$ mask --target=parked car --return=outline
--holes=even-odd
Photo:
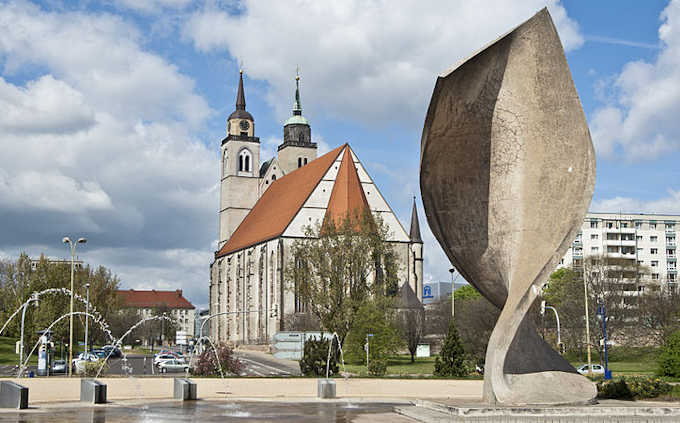
[[[104,350],[107,356],[108,356],[110,352],[110,358],[118,358],[122,357],[122,353],[119,348],[117,348],[111,345],[106,345],[101,349]]]
[[[99,360],[98,356],[92,353],[80,353],[77,357],[72,360],[71,365],[74,372],[79,373],[83,371],[84,367],[84,363],[89,362],[95,362]]]
[[[94,354],[99,358],[104,359],[107,357],[108,353],[103,349],[95,349],[91,351]]]
[[[161,355],[157,355],[154,359],[154,365],[158,367],[160,363],[171,360],[177,360],[177,357],[171,354],[159,354]]]
[[[174,372],[184,372],[190,369],[188,365],[182,361],[174,359],[170,359],[170,360],[159,362],[158,367],[161,373]]]
[[[66,360],[56,360],[53,362],[52,369],[52,373],[66,373],[67,369]]]
[[[592,364],[592,373],[596,375],[604,375],[604,367],[598,364]],[[585,364],[577,368],[578,373],[583,374],[581,375],[586,375],[589,373],[588,370],[588,364]]]

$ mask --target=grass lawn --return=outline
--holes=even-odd
[[[15,352],[15,346],[17,339],[8,337],[0,336],[0,365],[18,365],[18,361],[19,357]],[[38,355],[34,354],[29,361],[29,364],[37,364],[37,356]],[[32,346],[25,345],[25,349],[26,353],[31,352],[27,349],[32,347]]]
[[[388,358],[387,375],[408,376],[415,376],[432,375],[434,368],[434,357],[422,358],[416,358],[414,363],[411,364],[410,355],[396,355]],[[348,372],[361,376],[370,376],[365,365],[347,364],[346,362],[346,368]],[[342,365],[340,362],[339,367],[342,372]]]

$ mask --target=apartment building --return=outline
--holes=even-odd
[[[560,263],[560,267],[568,266],[577,269],[582,268],[584,258],[591,256],[604,256],[629,260],[649,269],[650,273],[649,279],[674,287],[678,280],[677,271],[677,263],[676,232],[680,227],[680,215],[634,214],[610,213],[588,213],[585,217],[581,230]]]

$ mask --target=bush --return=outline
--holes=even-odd
[[[205,376],[220,375],[220,366],[224,374],[230,373],[238,376],[243,369],[245,365],[236,358],[232,347],[227,344],[222,342],[215,345],[215,351],[210,345],[199,355],[196,366],[192,370],[192,374],[200,376]],[[219,358],[219,366],[216,359]]]
[[[330,341],[322,338],[318,339],[313,337],[305,341],[304,347],[303,356],[299,363],[302,374],[306,376],[326,376],[326,371],[328,356],[328,352]],[[339,370],[336,357],[337,349],[337,343],[336,338],[333,338],[333,348],[331,351],[329,363],[329,377],[338,374]]]
[[[664,344],[658,361],[659,369],[659,373],[663,376],[680,377],[680,331],[677,331],[670,335]]]
[[[379,377],[385,375],[387,371],[387,360],[380,358],[382,359],[375,359],[369,362],[368,371],[370,375]]]
[[[598,397],[605,399],[644,399],[655,398],[672,392],[673,388],[669,383],[664,382],[657,378],[641,377],[632,377],[627,379],[623,377],[617,380],[599,380],[597,383]]]
[[[79,373],[80,376],[85,377],[96,377],[98,373],[101,375],[105,375],[109,369],[109,365],[108,362],[104,363],[102,359],[93,362],[89,361],[82,363],[82,369]],[[99,372],[100,366],[101,368],[103,363],[103,369]]]
[[[449,327],[448,333],[445,339],[440,353],[435,360],[434,375],[446,377],[463,377],[468,375],[469,370],[466,364],[466,358],[463,345],[457,330],[453,321],[451,321]]]

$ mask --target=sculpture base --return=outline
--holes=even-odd
[[[597,391],[596,384],[580,374],[557,371],[544,371],[544,372],[521,374],[509,374],[503,375],[511,389],[511,393],[503,398],[499,399],[485,391],[485,399],[488,404],[494,406],[530,406],[591,405],[596,403]]]
[[[323,378],[325,379],[318,379],[317,388],[317,397],[323,399],[331,399],[336,397],[336,384],[334,380]]]

